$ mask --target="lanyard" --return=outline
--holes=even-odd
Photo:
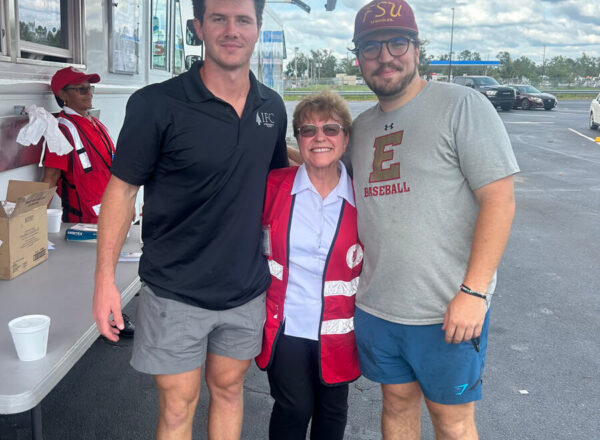
[[[114,159],[114,152],[111,148],[110,146],[110,142],[107,137],[109,137],[108,136],[101,127],[101,126],[97,124],[94,120],[95,119],[91,119],[92,124],[97,131],[99,132],[101,140],[103,143],[111,160]]]
[[[86,139],[88,143],[92,148],[98,155],[107,168],[110,170],[110,166],[106,161],[102,155],[75,121],[75,120],[65,113],[65,115],[74,125],[79,133]],[[107,152],[109,157],[111,158],[111,162],[114,157],[114,153],[110,147],[110,143],[107,143],[106,139],[106,135],[96,123],[91,119],[92,126],[99,132],[101,141]]]

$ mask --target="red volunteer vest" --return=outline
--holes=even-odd
[[[325,266],[325,273],[322,291],[323,304],[319,335],[321,381],[326,384],[336,384],[353,381],[360,376],[353,323],[355,294],[362,265],[363,249],[358,239],[356,209],[344,200],[338,224]],[[262,351],[256,358],[257,365],[264,370],[269,369],[272,359],[273,351],[279,335],[283,329],[284,306],[289,270],[288,249],[289,233],[294,201],[291,191],[298,167],[273,170],[268,177],[262,223],[265,234],[266,247],[270,247],[269,266],[271,274],[271,287],[267,290],[266,307],[266,319],[263,338]]]
[[[92,121],[80,116],[66,113],[62,110],[58,116],[59,127],[69,142],[75,149],[67,155],[68,161],[67,167],[61,166],[61,158],[48,151],[43,165],[62,169],[63,173],[58,183],[58,193],[61,198],[63,207],[63,221],[70,222],[97,223],[97,211],[110,176],[110,168],[115,150],[114,145],[106,127],[96,118],[92,117]]]

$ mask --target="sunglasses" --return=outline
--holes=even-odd
[[[93,86],[81,86],[79,87],[72,87],[64,88],[64,90],[74,90],[78,91],[79,94],[84,96],[88,94],[89,93],[94,93],[95,87]]]
[[[324,135],[330,137],[334,137],[338,135],[343,128],[340,124],[334,123],[329,123],[321,126],[320,127],[315,125],[309,124],[303,125],[298,128],[298,132],[302,137],[306,138],[310,138],[314,137],[317,133],[320,128]]]

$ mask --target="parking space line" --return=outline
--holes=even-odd
[[[571,158],[578,159],[588,162],[594,163],[600,165],[600,161],[592,159],[575,154],[569,153],[562,151],[549,148],[538,145],[530,144],[531,147],[539,149],[557,154]]]
[[[504,121],[505,124],[519,124],[524,125],[541,124],[545,124],[547,125],[552,124],[552,125],[557,123],[553,122],[549,122],[531,121]]]
[[[569,128],[567,129],[574,133],[578,135],[595,143],[597,143],[596,140],[581,133],[571,128]]]
[[[552,114],[548,114],[548,112],[511,112],[513,113],[508,113],[504,115],[507,116],[512,116],[522,118],[520,117],[545,118],[555,118],[557,117],[559,113],[557,112],[553,112]]]
[[[588,110],[567,110],[569,111],[564,111],[558,112],[556,113],[563,114],[587,114],[588,112]]]

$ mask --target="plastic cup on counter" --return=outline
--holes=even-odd
[[[47,225],[48,233],[56,233],[60,232],[60,230],[62,219],[62,209],[47,209]]]
[[[41,359],[46,356],[49,329],[51,320],[49,316],[43,315],[26,315],[11,320],[8,325],[17,352],[18,358],[22,361],[33,361]]]

